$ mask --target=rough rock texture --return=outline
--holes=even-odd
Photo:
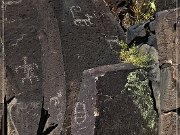
[[[102,0],[98,1],[90,0],[89,1],[85,0],[84,1],[80,0],[71,0],[67,2],[66,0],[61,1],[55,0],[54,3],[55,8],[54,9],[55,14],[58,21],[61,41],[63,52],[63,57],[65,70],[67,94],[66,118],[65,121],[62,134],[71,134],[71,121],[72,111],[78,96],[82,79],[82,72],[87,69],[103,65],[119,63],[119,57],[115,52],[119,46],[118,39],[119,37],[125,40],[125,35],[122,29],[114,19],[109,9]]]
[[[174,110],[180,107],[180,99],[179,95],[180,93],[179,88],[179,84],[178,86],[177,81],[180,82],[177,80],[180,76],[180,75],[175,77],[174,75],[180,70],[180,67],[178,66],[168,66],[161,69],[161,81],[160,85],[161,97],[160,96],[161,100],[160,106],[161,108],[161,112],[167,112],[173,110]]]
[[[52,124],[59,124],[53,132],[53,135],[57,135],[61,132],[62,124],[64,119],[65,105],[65,87],[64,68],[62,58],[61,46],[60,41],[57,21],[54,17],[53,12],[53,8],[52,4],[48,1],[34,0],[33,1],[27,0],[20,0],[18,1],[5,1],[4,6],[4,23],[5,27],[4,31],[5,47],[5,62],[7,82],[7,89],[6,94],[8,99],[14,96],[16,97],[10,102],[8,106],[9,122],[9,131],[8,135],[14,134],[21,135],[35,135],[39,126],[40,117],[41,111],[41,105],[43,97],[45,98],[44,108],[48,110],[50,114],[50,118],[48,120],[47,127],[52,126]]]
[[[164,63],[178,64],[180,63],[179,58],[180,60],[180,46],[178,40],[179,42],[179,33],[178,35],[179,27],[179,20],[178,22],[180,15],[180,8],[176,8],[178,9],[173,9],[166,11],[158,12],[156,16],[156,24],[155,26],[156,36],[158,47],[159,57],[160,65],[162,65]]]
[[[122,92],[124,89],[127,82],[127,75],[131,72],[137,69],[130,64],[118,64],[114,65],[108,65],[90,69],[83,71],[83,78],[79,95],[77,102],[74,108],[72,120],[72,135],[113,135],[119,135],[142,134],[142,127],[148,131],[149,130],[146,126],[146,124],[137,106],[133,102],[133,96],[131,92],[125,91],[127,92]],[[149,132],[150,134],[153,132]]]
[[[159,60],[161,68],[161,83],[160,87],[161,91],[161,107],[162,111],[166,111],[166,112],[177,108],[180,107],[179,100],[179,84],[178,86],[179,81],[179,77],[178,75],[179,69],[180,49],[180,45],[178,41],[179,39],[178,30],[179,32],[179,27],[178,23],[179,17],[180,8],[178,9],[173,9],[166,11],[159,12],[156,17],[156,27],[155,27],[157,42],[157,46],[159,54]],[[176,101],[176,99],[178,103],[177,106],[175,101]]]
[[[180,106],[180,102],[179,79],[180,78],[179,73],[180,67],[179,69],[180,60],[179,62],[180,56],[179,31],[180,29],[179,25],[180,9],[180,8],[176,8],[178,9],[174,9],[162,11],[157,13],[156,18],[155,28],[157,43],[157,47],[159,54],[160,70],[161,68],[160,75],[160,108],[159,112],[160,116],[159,121],[159,135],[172,135],[179,134],[179,122],[179,113],[175,113],[176,110],[177,112]]]
[[[139,23],[141,24],[137,24],[132,26],[128,28],[127,33],[127,39],[126,40],[127,44],[128,44],[132,43],[135,39],[138,40],[135,38],[141,38],[146,36],[146,31],[145,27],[146,23]]]
[[[180,118],[179,114],[178,114],[175,112],[168,112],[170,113],[161,114],[160,117],[160,124],[159,131],[159,135],[178,135],[180,132],[180,127],[179,122],[180,124]]]
[[[156,0],[156,2],[157,12],[161,11],[175,8],[180,6],[180,3],[176,0]]]

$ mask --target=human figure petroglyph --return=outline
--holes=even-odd
[[[94,24],[91,22],[92,17],[93,18],[95,17],[88,15],[90,14],[85,14],[86,19],[82,19],[78,16],[80,15],[82,11],[81,12],[81,7],[77,6],[72,6],[70,9],[71,12],[73,17],[74,21],[73,21],[76,26],[90,26]]]
[[[36,63],[28,64],[27,61],[27,57],[23,57],[23,62],[24,64],[20,66],[17,66],[15,69],[16,73],[17,72],[21,69],[23,69],[23,73],[25,74],[25,77],[22,78],[22,82],[24,85],[25,80],[29,81],[32,85],[32,79],[35,79],[36,81],[40,81],[39,80],[38,76],[34,75],[34,70],[37,69],[38,69],[38,65]]]
[[[87,118],[87,113],[85,103],[77,102],[76,106],[75,107],[74,117],[76,124],[80,125],[81,124],[85,122]]]

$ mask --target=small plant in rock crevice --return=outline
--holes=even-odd
[[[151,91],[148,85],[148,83],[147,72],[145,70],[141,69],[130,73],[127,78],[127,82],[125,86],[125,90],[127,90],[133,92],[133,100],[134,104],[138,107],[144,120],[146,121],[147,125],[147,127],[153,131],[155,129],[156,123],[156,115],[153,104],[153,101],[151,97]],[[144,133],[146,132],[145,128],[143,126],[142,128]]]
[[[124,62],[132,63],[132,64],[141,68],[146,68],[150,67],[149,65],[152,59],[149,54],[146,54],[137,50],[139,49],[134,45],[136,44],[131,45],[133,46],[129,48],[129,46],[125,43],[122,41],[120,41],[120,50],[119,55],[120,59]]]
[[[124,23],[127,27],[142,22],[144,22],[150,19],[153,19],[153,17],[156,11],[155,0],[131,0],[130,8],[133,14],[133,17],[130,13],[126,13],[125,17],[124,18]]]
[[[131,48],[125,43],[122,41],[120,41],[120,49],[119,56],[121,60],[125,62],[129,62],[136,66],[138,66],[140,69],[130,73],[129,74],[127,78],[127,82],[125,86],[125,89],[121,92],[123,92],[126,90],[131,91],[133,94],[133,100],[134,104],[138,107],[144,120],[146,121],[147,125],[147,126],[151,131],[152,132],[154,132],[156,125],[156,113],[154,109],[153,98],[152,100],[151,94],[151,90],[149,86],[148,74],[148,70],[151,68],[151,64],[150,66],[152,60],[151,56],[142,52],[139,52],[137,47],[136,47],[134,43]],[[146,131],[146,126],[145,128],[142,124],[142,133],[150,132],[149,131]]]

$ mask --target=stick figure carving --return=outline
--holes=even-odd
[[[39,80],[38,76],[34,75],[34,70],[37,69],[38,69],[38,65],[36,63],[28,64],[27,61],[27,57],[23,57],[23,65],[19,66],[18,65],[15,69],[16,73],[20,70],[22,69],[25,76],[25,77],[22,78],[22,82],[24,85],[25,80],[30,82],[32,85],[32,79],[37,80],[35,81],[39,81]]]

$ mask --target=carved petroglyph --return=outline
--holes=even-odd
[[[62,95],[60,91],[56,94],[58,95],[51,98],[50,99],[50,104],[54,103],[54,106],[58,106],[56,105],[60,104],[60,99],[62,96]]]
[[[16,113],[24,112],[28,110],[29,111],[33,110],[39,107],[37,106],[40,106],[40,103],[33,102],[29,103],[26,103],[20,102],[16,104]]]
[[[50,100],[50,105],[53,101],[54,103],[54,104],[56,107],[59,103],[60,104],[59,98],[57,97],[52,97]]]
[[[22,34],[21,37],[16,40],[16,43],[12,44],[12,46],[17,46],[19,42],[23,40],[23,39],[26,34]]]
[[[77,124],[79,125],[85,122],[87,118],[87,113],[85,103],[77,102],[76,106],[75,107],[74,117],[75,116],[74,118],[76,123]]]
[[[6,11],[6,7],[10,5],[13,5],[18,4],[22,2],[22,0],[14,0],[12,1],[2,1],[2,9],[3,7]]]
[[[8,24],[15,22],[16,20],[13,19],[9,20],[6,18],[3,19],[3,17],[1,21],[0,19],[0,23],[1,22]]]
[[[111,36],[109,37],[105,36],[105,40],[107,41],[110,46],[110,47],[113,51],[113,44],[117,44],[115,45],[119,46],[119,41],[118,36]]]
[[[15,98],[9,103],[8,108],[8,118],[9,116],[10,123],[13,127],[12,126],[13,130],[9,131],[10,133],[8,134],[13,135],[19,135],[19,133],[12,118],[12,109],[16,104],[17,106],[17,99]]]
[[[16,73],[17,72],[22,69],[24,74],[25,74],[25,77],[22,78],[22,82],[24,85],[25,80],[29,81],[32,85],[32,79],[37,80],[35,81],[39,81],[39,80],[38,76],[34,75],[34,70],[37,69],[38,69],[38,65],[36,63],[28,64],[27,61],[27,57],[23,57],[23,60],[24,64],[20,66],[17,66],[15,69]]]
[[[70,9],[71,12],[73,17],[74,21],[73,21],[76,26],[89,26],[93,25],[92,21],[90,20],[93,18],[95,17],[88,15],[90,14],[85,14],[86,19],[82,19],[80,18],[80,14],[82,14],[81,11],[82,13],[81,8],[82,7],[76,6],[72,6]]]

